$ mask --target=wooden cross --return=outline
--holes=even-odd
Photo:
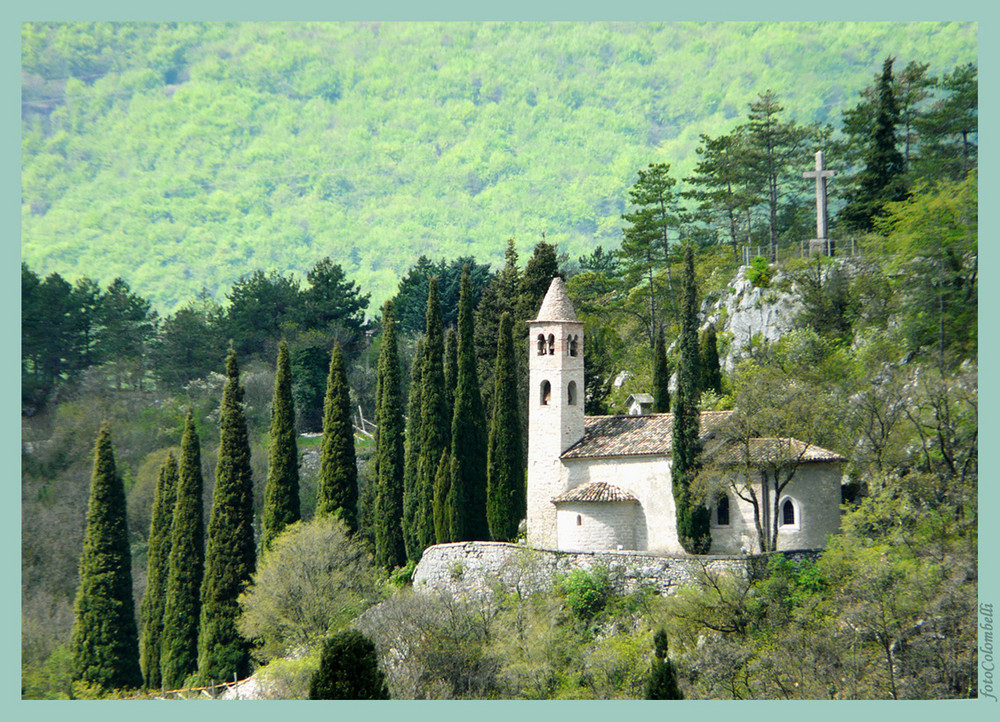
[[[823,151],[818,151],[815,155],[815,171],[802,173],[804,178],[816,178],[817,228],[817,240],[826,240],[827,226],[827,212],[826,179],[836,175],[836,171],[824,170],[823,165]]]

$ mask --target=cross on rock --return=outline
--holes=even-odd
[[[810,252],[816,250],[827,255],[833,255],[833,244],[827,240],[827,208],[826,179],[836,175],[836,171],[824,170],[824,162],[823,151],[818,151],[815,155],[815,170],[803,173],[803,178],[816,178],[817,233],[817,238],[810,241]]]

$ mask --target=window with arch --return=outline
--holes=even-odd
[[[546,355],[546,343],[545,338],[543,334],[539,334],[537,338],[537,355]]]
[[[576,525],[578,526],[582,526],[582,516],[578,514],[576,518]]]
[[[540,405],[548,405],[551,398],[551,383],[547,380],[543,380],[541,384],[540,391]]]
[[[573,335],[568,337],[568,350],[569,356],[573,357],[577,356],[577,349],[578,335]]]
[[[716,526],[730,526],[730,510],[729,499],[727,495],[723,494],[718,499],[716,505]]]
[[[781,526],[794,526],[796,523],[796,512],[795,507],[791,499],[786,499],[781,506]]]
[[[577,386],[575,381],[570,381],[567,387],[567,405],[576,405],[577,393]]]
[[[554,334],[549,334],[548,339],[548,355],[555,355],[555,338]]]

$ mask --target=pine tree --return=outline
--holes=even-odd
[[[390,698],[384,675],[379,667],[377,653],[373,643],[357,630],[346,630],[335,635],[325,641],[321,654],[319,668],[310,680],[309,700],[384,700]]]
[[[171,532],[178,481],[178,467],[172,452],[168,452],[167,460],[161,468],[154,494],[147,557],[147,586],[140,607],[141,630],[140,639],[140,661],[145,687],[153,690],[161,688],[161,647],[164,624],[164,614],[170,555]]]
[[[549,244],[543,240],[536,245],[532,255],[527,262],[519,285],[518,294],[517,321],[526,321],[534,318],[554,276],[559,275],[558,260],[555,245]],[[527,326],[524,327],[523,336],[527,339]]]
[[[654,659],[649,677],[647,678],[645,698],[649,700],[679,700],[684,698],[679,688],[676,673],[668,657],[668,648],[666,631],[659,629],[654,636]]]
[[[283,339],[279,344],[275,384],[271,413],[269,437],[268,475],[265,487],[264,509],[262,515],[262,550],[268,550],[273,539],[289,525],[300,519],[298,456],[295,425],[295,411],[292,396],[292,381],[287,343]]]
[[[323,435],[321,450],[316,509],[316,515],[332,514],[341,518],[352,532],[357,531],[358,477],[351,409],[350,393],[341,347],[335,344],[332,350],[324,402]]]
[[[710,391],[721,395],[722,389],[720,360],[718,354],[717,338],[714,325],[710,324],[700,339],[701,378],[700,391]]]
[[[469,274],[464,272],[462,278],[459,306],[458,331],[458,374],[451,434],[450,483],[448,506],[451,531],[454,541],[489,539],[489,531],[486,516],[486,459],[487,445],[485,417],[482,405],[476,365],[474,339],[474,322]]]
[[[680,345],[677,388],[674,397],[672,440],[672,488],[675,504],[678,535],[683,548],[690,554],[707,554],[711,544],[709,510],[691,499],[690,486],[698,471],[698,459],[700,452],[699,433],[698,386],[700,375],[700,357],[697,334],[697,292],[694,273],[693,247],[687,243],[684,248]]]
[[[249,643],[239,635],[235,622],[238,612],[237,599],[248,583],[254,570],[256,560],[253,527],[253,492],[248,431],[242,407],[243,391],[239,382],[239,371],[235,352],[231,346],[226,364],[227,375],[220,412],[220,440],[213,502],[208,528],[204,575],[201,593],[201,612],[198,667],[201,680],[206,683],[231,679],[235,675],[245,677],[249,671]]]
[[[406,553],[402,530],[404,457],[404,427],[395,323],[391,301],[383,307],[383,333],[378,364],[375,421],[376,425],[375,562],[388,570],[406,563]]]
[[[417,470],[420,451],[420,427],[422,410],[421,401],[424,342],[423,338],[418,338],[415,347],[411,370],[410,388],[407,406],[407,419],[405,436],[404,459],[403,508],[403,524],[404,540],[408,560],[418,560],[422,549],[418,549],[417,511],[420,501],[420,496],[417,490]]]
[[[123,482],[117,474],[109,424],[105,422],[101,427],[97,437],[85,536],[80,564],[80,583],[74,603],[74,621],[71,638],[72,662],[71,677],[107,690],[139,687],[142,683],[139,655],[138,634],[134,614],[130,551],[126,517],[126,500]]]
[[[161,675],[163,685],[168,689],[179,688],[186,678],[198,669],[198,638],[200,615],[200,591],[203,578],[204,552],[204,529],[202,511],[203,482],[200,453],[200,444],[194,422],[193,412],[188,410],[181,446],[181,460],[172,528],[161,650]]]
[[[659,413],[666,413],[670,411],[670,401],[669,384],[671,373],[669,362],[666,355],[664,338],[662,328],[658,335],[653,358],[653,382],[654,412]]]
[[[418,555],[435,542],[433,523],[433,495],[434,481],[441,453],[449,448],[451,419],[445,394],[444,361],[444,343],[441,310],[439,306],[436,277],[431,277],[425,328],[425,343],[422,373],[420,440],[416,489],[418,497],[418,505],[416,510]]]
[[[515,541],[519,524],[526,512],[524,455],[522,447],[520,421],[517,400],[517,383],[511,317],[508,312],[501,316],[498,334],[493,396],[494,404],[490,427],[487,461],[487,513],[491,538],[500,541]]]

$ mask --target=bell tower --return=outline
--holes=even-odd
[[[561,278],[557,277],[552,280],[535,320],[529,321],[529,395],[527,491],[527,523],[528,545],[535,548],[557,549],[556,509],[552,499],[565,491],[565,478],[560,455],[584,436],[584,341],[583,324],[577,318]]]

